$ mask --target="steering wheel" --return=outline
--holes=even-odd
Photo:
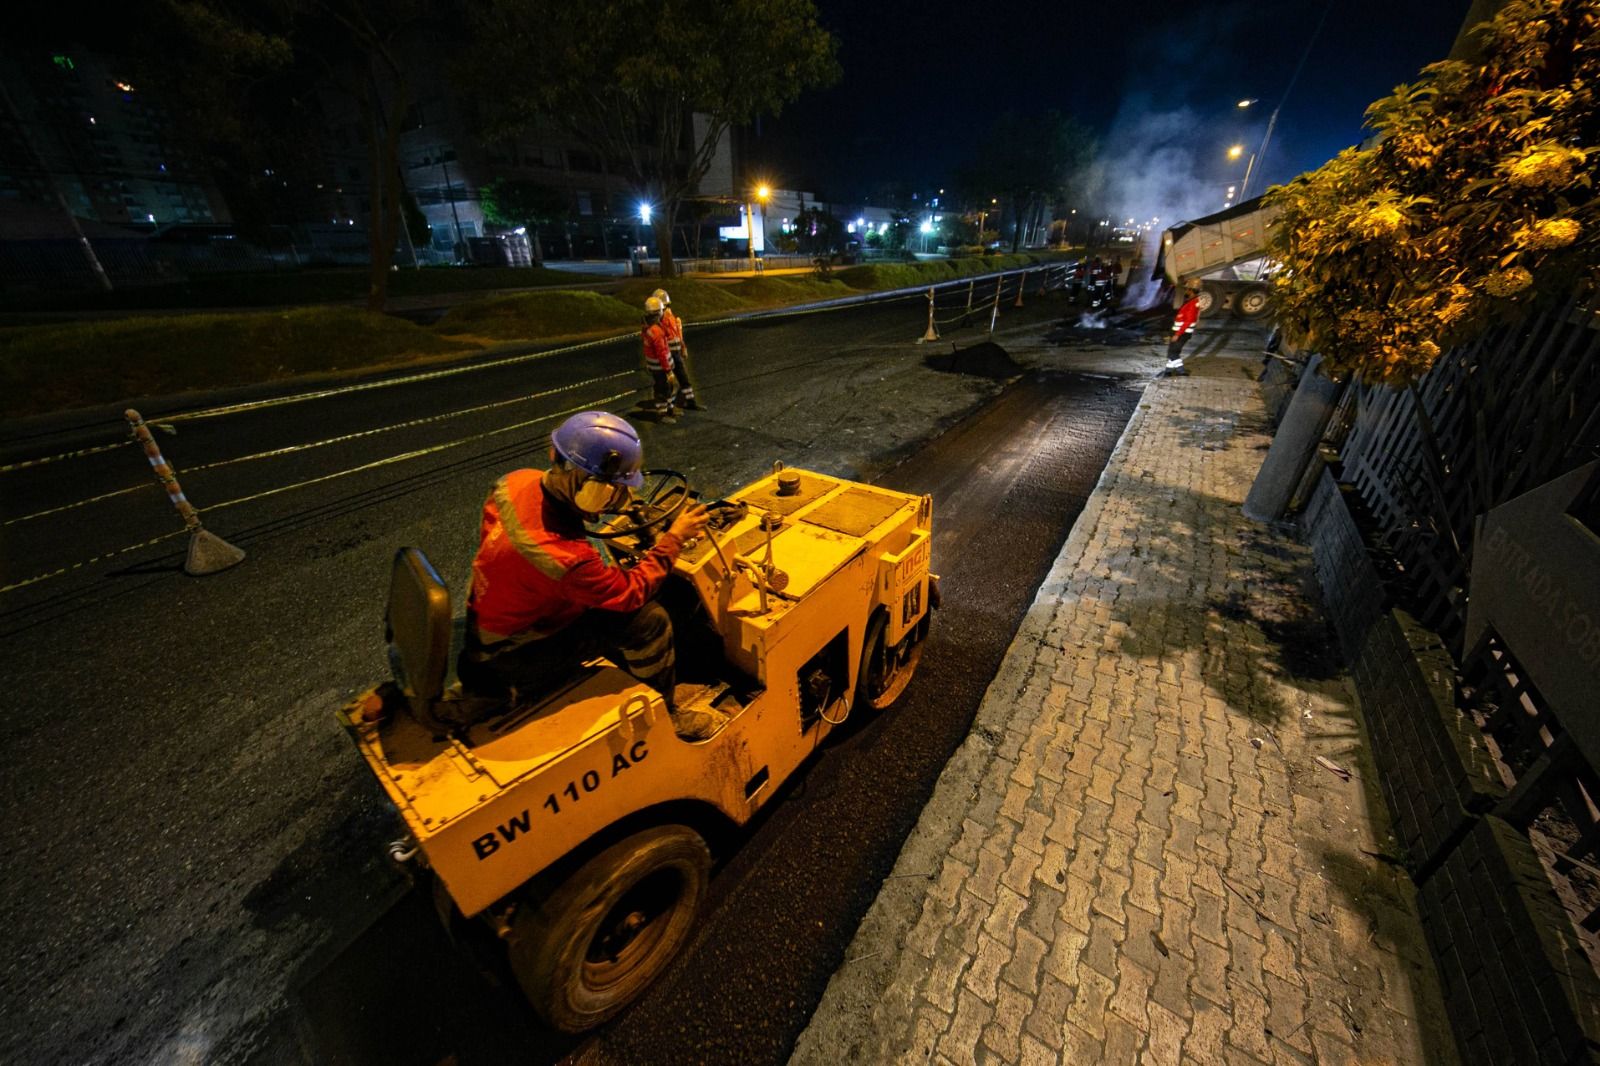
[[[692,498],[685,474],[668,469],[645,470],[645,486],[624,511],[612,513],[602,529],[591,531],[590,535],[631,556],[639,556],[658,530],[665,528],[679,514]],[[634,540],[638,547],[621,542],[625,540]]]

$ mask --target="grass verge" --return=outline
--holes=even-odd
[[[12,310],[45,311],[91,311],[279,307],[362,301],[366,297],[369,276],[366,268],[325,268],[198,276],[172,284],[123,287],[109,293],[86,291],[42,295],[30,293],[0,299],[0,305]],[[566,286],[610,279],[597,276],[543,268],[473,267],[429,267],[418,270],[404,267],[390,274],[390,296],[401,298],[460,292]]]
[[[551,289],[483,297],[454,306],[431,328],[346,307],[310,307],[290,311],[167,316],[0,328],[0,414],[12,417],[191,390],[369,368],[471,353],[501,342],[553,343],[625,332],[640,326],[644,299],[661,286],[669,289],[674,310],[691,325],[741,311],[789,306],[884,290],[935,284],[977,274],[1023,267],[1061,256],[1028,254],[910,263],[874,263],[838,270],[828,281],[800,274],[730,280],[674,279],[665,286],[652,279],[629,280],[613,295],[574,289]],[[462,270],[462,280],[502,273],[529,278],[530,271]]]
[[[616,330],[639,324],[642,311],[636,311],[614,297],[586,291],[557,290],[546,292],[525,293],[474,300],[451,308],[433,328],[441,335],[467,335],[497,340],[537,340]]]
[[[477,350],[477,344],[441,335],[401,319],[344,308],[307,308],[284,312],[153,317],[0,329],[0,414],[11,417],[204,388],[260,382],[409,361]]]

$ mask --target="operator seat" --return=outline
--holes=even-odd
[[[420,548],[402,547],[394,556],[385,620],[385,634],[393,682],[399,698],[417,721],[440,734],[472,723],[505,706],[505,700],[461,695],[457,689],[445,690],[451,655],[452,613],[448,588]]]

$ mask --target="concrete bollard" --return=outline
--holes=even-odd
[[[1293,397],[1281,421],[1242,508],[1245,517],[1258,522],[1274,522],[1283,518],[1308,465],[1316,455],[1319,442],[1345,387],[1320,373],[1321,355],[1313,355],[1303,372]]]
[[[927,324],[924,336],[917,343],[925,343],[939,340],[940,336],[935,323],[935,290],[931,285],[928,289],[928,309]]]
[[[174,507],[182,518],[191,534],[184,566],[185,572],[192,576],[204,576],[230,568],[245,559],[245,552],[204,529],[197,512],[187,499],[170,464],[165,460],[141,415],[135,409],[127,409],[124,413],[130,427],[132,435],[142,448],[158,481],[162,483]]]

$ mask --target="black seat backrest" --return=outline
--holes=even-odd
[[[447,587],[425,555],[417,547],[400,548],[394,557],[386,614],[386,636],[393,678],[413,706],[430,704],[441,697],[448,668],[452,625],[450,597]]]

